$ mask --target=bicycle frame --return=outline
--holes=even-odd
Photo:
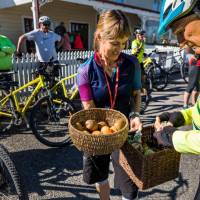
[[[16,109],[17,112],[21,114],[20,115],[24,117],[26,112],[30,106],[33,101],[33,100],[39,92],[45,85],[44,78],[42,75],[39,75],[38,78],[35,79],[26,84],[15,90],[10,92],[9,94],[2,99],[0,101],[0,110],[3,108],[10,98],[12,98],[14,101],[14,105]],[[21,107],[18,99],[17,98],[17,94],[22,90],[32,85],[36,85],[35,89],[32,91],[31,95],[25,102],[24,106],[22,107]],[[10,117],[12,117],[12,114],[5,112],[0,111],[0,114],[0,115]]]
[[[143,65],[145,69],[149,66],[147,65],[151,65],[149,64],[153,63],[152,58],[148,56],[143,62]]]
[[[185,62],[184,61],[184,60],[181,53],[183,50],[182,49],[176,52],[173,53],[179,53],[177,55],[169,57],[165,59],[160,61],[160,63],[162,66],[164,62],[165,63],[168,59],[169,60],[173,59],[172,62],[171,66],[169,67],[168,71],[169,73],[172,69],[173,68],[177,65],[179,65]],[[178,60],[174,59],[176,58],[178,58]]]
[[[65,81],[69,80],[70,79],[75,77],[76,75],[77,77],[77,73],[73,74],[64,78],[63,78],[52,87],[51,90],[52,92],[56,91],[56,90],[59,86],[60,84],[61,86],[63,91],[64,97],[70,100],[73,100],[76,95],[78,91],[78,87],[76,87],[74,91],[73,91],[71,95],[69,95],[69,94],[66,87],[65,86]]]

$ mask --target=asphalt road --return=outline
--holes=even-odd
[[[31,200],[38,200],[42,199],[49,200],[92,200],[99,199],[95,189],[94,185],[86,185],[82,180],[82,153],[75,149],[72,145],[65,148],[50,148],[45,146],[35,139],[31,132],[22,128],[15,129],[11,135],[1,135],[1,143],[11,152],[11,156],[17,168],[25,183],[25,187],[29,194]],[[199,181],[200,161],[199,156],[189,155],[182,155],[181,158],[180,173],[178,178],[147,190],[139,192],[139,199],[144,200],[193,200],[194,195]],[[182,107],[183,92],[186,85],[180,80],[178,80],[169,85],[163,92],[154,92],[152,95],[152,99],[146,112],[142,117],[144,124],[152,123],[156,115],[164,111],[178,110]],[[110,170],[111,198],[113,200],[121,200],[119,191],[113,188],[113,171],[111,165]]]

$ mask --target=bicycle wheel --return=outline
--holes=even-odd
[[[57,100],[52,101],[49,96],[44,96],[46,97],[41,98],[34,106],[31,112],[30,117],[30,126],[34,134],[39,141],[44,144],[51,147],[60,147],[65,146],[69,144],[71,140],[70,139],[68,131],[68,120],[71,115],[75,112],[75,110],[72,103],[67,99],[61,99],[57,101]]]
[[[4,103],[3,101],[1,106],[0,104],[0,133],[5,133],[7,132],[13,127],[15,119],[16,119],[14,109],[14,104],[11,98],[7,99]],[[5,90],[1,90],[1,95],[2,99],[9,94],[9,92]]]
[[[181,76],[185,82],[186,83],[188,83],[189,76],[188,72],[189,70],[187,65],[185,64],[187,63],[183,63],[180,67],[180,70]]]
[[[5,148],[4,146],[0,145],[0,199],[3,200],[28,200],[28,194],[24,187],[24,185],[17,171],[13,162],[10,157],[8,152]]]
[[[167,86],[168,82],[168,75],[164,69],[162,69],[160,65],[156,64],[157,65],[153,65],[148,69],[147,76],[149,77],[152,87],[152,89],[156,89],[158,91],[162,90]]]

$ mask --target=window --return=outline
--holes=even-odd
[[[151,20],[147,20],[145,25],[146,29],[145,28],[146,34],[145,32],[146,39],[146,43],[153,44],[158,43],[159,40],[157,35],[157,31],[159,26],[159,22],[157,21]]]

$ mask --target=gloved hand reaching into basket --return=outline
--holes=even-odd
[[[154,136],[157,140],[158,144],[164,146],[168,147],[172,147],[173,146],[172,142],[172,138],[173,134],[176,130],[175,126],[176,127],[178,127],[184,125],[185,120],[181,112],[175,112],[171,113],[167,112],[165,112],[158,116],[157,115],[154,125],[155,131]]]
[[[185,121],[185,120],[181,112],[179,111],[171,113],[168,112],[165,112],[158,116],[156,118],[154,125],[155,130],[158,131],[162,130],[164,127],[165,126],[171,126],[178,127],[184,125]]]
[[[173,134],[176,130],[177,129],[171,126],[166,126],[162,128],[162,130],[157,131],[153,134],[154,138],[156,138],[159,145],[166,147],[173,147],[172,138]]]

